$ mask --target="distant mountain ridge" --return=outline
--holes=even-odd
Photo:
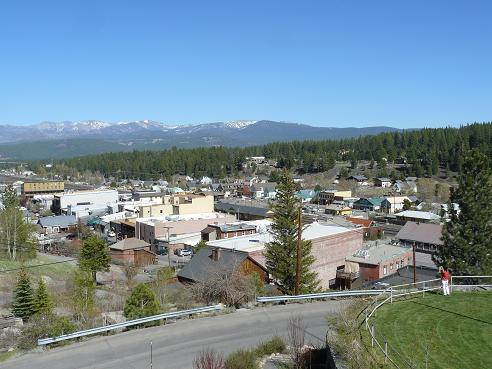
[[[399,129],[384,126],[360,128],[350,127],[346,128],[324,127],[317,127],[305,124],[262,120],[243,120],[198,124],[171,125],[151,120],[120,122],[109,122],[93,120],[74,122],[69,121],[59,122],[42,122],[38,124],[26,126],[0,125],[0,158],[23,159],[23,160],[53,158],[62,158],[107,151],[154,150],[170,148],[174,146],[185,148],[204,146],[248,146],[278,141],[321,139],[335,139],[355,137],[363,135],[372,135],[390,131],[399,131]],[[29,141],[29,152],[23,152],[22,147]],[[86,149],[81,142],[88,143]]]

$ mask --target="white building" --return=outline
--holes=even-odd
[[[118,202],[118,192],[115,190],[98,190],[96,191],[81,191],[59,194],[55,194],[53,201],[53,211],[57,214],[66,213],[69,207],[74,207],[80,205],[104,205],[106,206],[114,204]]]

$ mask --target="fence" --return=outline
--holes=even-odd
[[[370,322],[371,317],[375,316],[378,309],[386,303],[392,303],[394,299],[402,297],[421,294],[424,296],[426,292],[438,290],[441,288],[441,283],[440,278],[426,281],[389,287],[385,292],[375,296],[367,307],[366,307],[361,315],[364,319],[362,323],[369,334],[372,347],[378,348],[384,356],[384,361],[391,363],[396,369],[416,369],[420,366],[396,350],[386,339],[383,335],[378,335],[375,325]],[[492,276],[451,276],[450,285],[450,290],[463,289],[467,290],[479,288],[492,288]]]
[[[223,307],[220,303],[219,305],[215,305],[203,307],[156,315],[123,322],[76,332],[55,337],[38,339],[38,345],[45,345],[86,336],[106,332],[112,330],[121,329],[132,326],[160,320],[189,316],[200,313],[220,311]]]

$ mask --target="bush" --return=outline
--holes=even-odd
[[[227,358],[225,362],[225,369],[258,369],[258,361],[257,356],[253,350],[238,350],[238,351],[231,353]]]
[[[257,356],[257,357],[261,357],[269,355],[276,353],[281,353],[285,351],[286,347],[286,345],[282,338],[278,336],[274,336],[274,337],[267,341],[261,343],[256,347],[255,352]]]
[[[161,308],[159,303],[156,298],[154,293],[147,285],[140,283],[133,289],[130,295],[127,299],[125,303],[124,310],[124,316],[129,320],[141,318],[155,315],[159,314]],[[160,323],[158,321],[150,323],[147,323],[146,326],[158,325]]]
[[[201,351],[198,356],[194,359],[193,364],[193,369],[224,369],[224,360],[223,355],[211,349]]]
[[[37,314],[31,317],[28,324],[24,326],[19,340],[17,345],[19,349],[28,350],[37,346],[37,339],[42,338],[53,337],[74,332],[76,329],[75,325],[65,317],[61,317],[51,313],[43,315]]]

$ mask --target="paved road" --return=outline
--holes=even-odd
[[[106,337],[95,337],[83,342],[42,352],[28,354],[2,364],[2,368],[11,369],[137,369],[150,368],[150,342],[153,341],[153,369],[191,369],[193,359],[198,352],[205,348],[213,348],[226,354],[238,349],[254,345],[277,334],[286,337],[288,318],[298,314],[302,316],[307,326],[307,340],[312,343],[323,343],[327,329],[326,316],[340,309],[348,301],[329,301],[279,306],[240,311],[227,315],[179,321],[170,325],[137,330]]]

